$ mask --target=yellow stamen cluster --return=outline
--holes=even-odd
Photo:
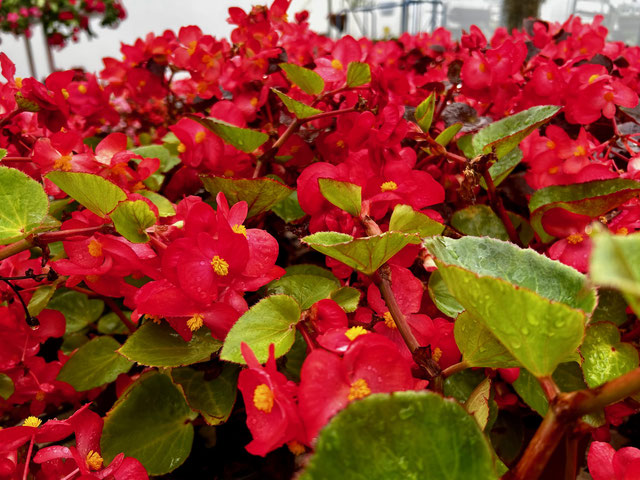
[[[240,224],[234,224],[232,228],[233,232],[237,234],[241,234],[245,236],[246,237],[247,235],[245,226]]]
[[[203,315],[199,314],[194,314],[187,322],[187,326],[191,331],[195,331],[202,327],[204,322],[204,318]]]
[[[437,347],[433,350],[432,357],[432,359],[436,362],[438,362],[442,356],[443,353],[441,349]]]
[[[102,251],[102,247],[101,243],[97,240],[93,239],[89,242],[88,247],[88,251],[90,255],[94,257],[98,257],[102,256],[103,252]]]
[[[229,264],[223,259],[217,255],[215,255],[210,263],[216,274],[220,276],[224,276],[228,275],[229,271]]]
[[[23,422],[23,426],[31,427],[35,427],[36,428],[40,426],[42,422],[42,420],[37,417],[33,416],[30,416]]]
[[[184,143],[180,142],[177,147],[177,151],[180,153],[184,153],[186,150],[186,145]]]
[[[396,329],[397,327],[392,315],[388,310],[386,313],[385,311],[383,318],[384,318],[384,322],[387,327],[392,329]]]
[[[361,326],[355,326],[350,328],[345,332],[345,336],[351,341],[355,340],[358,337],[369,333],[369,331],[365,329]]]
[[[391,191],[395,191],[398,187],[398,185],[393,181],[387,181],[383,183],[382,183],[379,189],[383,192]]]
[[[580,243],[583,241],[583,235],[578,233],[568,235],[567,240],[568,242],[573,245]]]
[[[628,235],[628,229],[625,227],[620,227],[620,228],[616,230],[616,234],[619,235]]]
[[[253,396],[253,402],[255,407],[259,410],[265,413],[271,413],[274,403],[274,395],[272,391],[267,384],[260,384],[255,388]]]
[[[61,90],[62,96],[63,94],[64,99],[68,99],[70,95],[67,89],[63,88]]]
[[[331,62],[331,66],[335,69],[337,70],[341,70],[343,69],[343,65],[341,61],[337,59],[333,59]]]
[[[93,471],[96,471],[101,469],[103,465],[103,458],[96,451],[90,450],[86,458],[86,463],[89,469]]]
[[[205,139],[206,137],[206,133],[203,131],[201,130],[197,132],[195,136],[195,143],[198,144],[202,143]]]
[[[584,156],[585,156],[587,152],[586,152],[585,148],[581,145],[578,145],[574,151],[573,155],[577,157]]]
[[[85,85],[81,84],[79,86],[78,84],[77,90],[82,94],[86,94],[87,92],[87,87]]]
[[[360,378],[353,382],[350,387],[350,391],[348,396],[348,400],[351,401],[363,398],[371,394],[371,390],[368,385],[365,379]]]
[[[72,159],[71,155],[63,155],[56,159],[53,166],[54,170],[71,171],[72,169],[72,165],[71,163]]]
[[[292,453],[297,456],[302,454],[305,453],[306,449],[305,448],[300,442],[296,441],[292,441],[287,443],[287,446],[291,453]]]

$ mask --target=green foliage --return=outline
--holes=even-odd
[[[464,311],[464,307],[452,296],[443,280],[440,272],[437,270],[430,275],[428,286],[428,291],[429,295],[438,309],[447,316],[454,318],[460,313]]]
[[[277,181],[269,178],[245,179],[239,179],[223,177],[207,176],[201,176],[205,189],[215,197],[219,192],[223,192],[230,206],[240,201],[245,201],[248,205],[248,212],[247,219],[254,216],[267,211],[286,198],[292,193],[292,189]]]
[[[457,318],[454,327],[454,335],[458,346],[462,354],[464,362],[470,367],[480,367],[503,368],[515,367],[521,365],[513,356],[496,338],[485,326],[468,312],[462,312]]]
[[[371,74],[370,67],[367,63],[357,62],[349,62],[347,69],[346,83],[347,87],[355,87],[363,85],[371,82]]]
[[[149,321],[136,330],[134,334],[129,337],[125,343],[118,351],[122,355],[130,360],[146,366],[169,367],[184,366],[208,360],[210,356],[221,348],[221,342],[213,338],[207,328],[202,328],[194,332],[191,341],[187,342],[173,329],[166,323],[157,324]]]
[[[323,276],[311,274],[303,274],[297,273],[294,269],[294,273],[288,273],[279,279],[273,281],[267,285],[267,291],[268,295],[279,294],[289,295],[297,301],[301,310],[305,310],[309,308],[316,302],[323,299],[329,298],[332,292],[336,291],[340,286],[339,281],[334,277]]]
[[[319,178],[318,183],[321,194],[332,204],[358,218],[361,210],[361,186],[350,183],[327,178]]]
[[[253,306],[238,319],[227,335],[219,358],[232,362],[242,364],[246,363],[241,353],[241,342],[247,343],[261,363],[266,363],[270,343],[275,344],[275,355],[277,359],[287,353],[293,345],[295,337],[295,326],[300,319],[301,310],[295,299],[287,295],[273,295],[263,299]]]
[[[189,117],[202,125],[214,133],[226,143],[245,153],[252,153],[265,143],[269,139],[268,135],[262,132],[254,130],[238,127],[213,117],[203,118],[194,115]]]
[[[134,243],[144,243],[148,242],[150,238],[146,231],[146,229],[152,226],[156,223],[156,216],[147,203],[143,200],[137,200],[133,201],[126,201],[119,203],[110,215],[116,229],[120,234],[128,240]]]
[[[0,245],[8,244],[26,237],[40,226],[48,212],[49,207],[48,198],[41,185],[27,175],[16,169],[0,166],[0,216]]]
[[[316,95],[320,93],[324,90],[324,81],[320,75],[309,69],[290,63],[280,63],[279,65],[285,73],[288,80],[293,84],[297,86],[302,90],[311,95]]]
[[[126,373],[134,363],[119,355],[116,351],[120,346],[119,342],[108,336],[99,336],[81,346],[77,351],[63,366],[56,379],[68,383],[78,391],[84,391],[113,382],[122,373]]]
[[[400,204],[395,206],[390,219],[389,226],[389,230],[409,234],[416,234],[422,238],[441,234],[444,230],[445,226],[426,215],[413,209],[410,205],[402,205]],[[419,238],[412,241],[412,243],[421,243]]]
[[[47,308],[60,311],[65,316],[66,322],[66,334],[77,332],[99,319],[104,309],[104,301],[96,299],[89,299],[86,294],[66,289],[58,289],[50,300]]]
[[[60,188],[64,192],[83,206],[99,216],[105,218],[121,202],[127,199],[126,193],[119,187],[113,183],[97,175],[86,173],[74,172],[52,171],[46,177]]]
[[[165,197],[159,194],[152,191],[146,190],[142,190],[135,192],[148,199],[158,208],[158,212],[160,217],[167,217],[175,215],[176,211],[171,202]]]
[[[435,92],[432,92],[427,98],[418,105],[415,111],[415,115],[416,121],[424,133],[428,133],[432,123],[433,116],[435,109]]]
[[[503,222],[493,211],[488,205],[477,204],[459,210],[454,213],[451,219],[451,225],[458,231],[467,235],[478,236],[486,236],[506,241],[510,239]],[[519,234],[521,242],[526,245],[533,239],[533,231],[527,222],[521,217],[508,211],[509,218]]]
[[[332,480],[344,477],[345,472],[352,472],[359,478],[371,480],[445,478],[451,480],[497,480],[490,446],[473,418],[456,402],[444,399],[436,394],[424,392],[399,392],[392,394],[376,394],[352,403],[336,415],[333,419],[320,433],[316,447],[316,451],[300,480]]]
[[[40,314],[42,310],[46,308],[49,302],[56,290],[56,284],[52,284],[39,287],[35,290],[28,304],[28,311],[31,316],[36,316]]]
[[[0,373],[0,397],[6,400],[14,393],[15,389],[14,383],[10,377],[4,373]]]
[[[313,107],[309,106],[290,97],[276,89],[272,88],[271,90],[277,95],[284,104],[288,111],[295,115],[299,119],[304,119],[323,112],[322,111]]]
[[[481,430],[484,430],[487,426],[489,420],[490,410],[489,401],[490,403],[491,389],[491,378],[485,378],[472,392],[464,405],[466,411],[473,416]]]
[[[490,166],[489,173],[495,186],[497,186],[504,181],[507,177],[521,161],[523,157],[522,149],[516,147]],[[481,178],[479,183],[483,188],[487,188],[486,182],[484,178]]]
[[[297,191],[292,191],[288,196],[276,204],[270,210],[287,223],[291,223],[304,217],[306,214],[301,208],[298,200]]]
[[[106,416],[101,441],[102,454],[106,464],[110,463],[116,455],[122,452],[127,456],[134,457],[140,461],[150,475],[162,475],[172,471],[182,464],[190,453],[194,434],[191,422],[198,415],[190,409],[181,392],[172,382],[168,375],[153,373],[143,376],[132,385],[118,400]]]
[[[359,303],[360,297],[360,291],[352,287],[345,286],[336,290],[331,293],[330,298],[340,305],[344,310],[348,313],[354,312],[357,308]]]
[[[435,138],[435,142],[445,147],[451,142],[457,133],[462,129],[463,125],[462,123],[454,123],[445,129]]]
[[[353,268],[367,275],[371,275],[394,255],[411,242],[413,236],[397,232],[388,232],[378,235],[360,238],[354,238],[349,235],[337,232],[319,232],[302,238],[302,241],[316,250],[344,263]]]

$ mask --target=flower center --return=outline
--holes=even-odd
[[[206,137],[206,133],[203,131],[198,131],[195,136],[195,143],[198,144],[202,143],[205,139]]]
[[[42,422],[41,419],[38,418],[34,416],[30,416],[24,421],[23,426],[31,427],[35,427],[36,428],[40,426]]]
[[[355,340],[358,337],[369,333],[369,331],[365,329],[361,326],[355,326],[350,328],[345,332],[345,336],[351,341]]]
[[[43,391],[41,390],[36,393],[35,398],[38,401],[43,402],[46,397],[46,393]]]
[[[613,92],[608,92],[604,94],[604,98],[607,102],[611,102],[614,100],[614,96]]]
[[[103,252],[102,251],[102,246],[100,242],[95,239],[93,239],[89,242],[88,247],[88,251],[90,255],[94,257],[98,257],[102,256]]]
[[[432,359],[436,362],[438,362],[442,356],[443,351],[439,348],[437,347],[433,350],[432,355]]]
[[[629,233],[627,228],[625,227],[620,227],[616,232],[617,235],[626,235]]]
[[[581,145],[579,145],[574,151],[574,156],[578,157],[586,155],[587,152],[586,152],[585,148]]]
[[[90,470],[96,471],[101,469],[103,465],[103,459],[96,451],[90,450],[86,458],[86,463]]]
[[[64,99],[68,99],[70,95],[67,89],[63,88],[61,90],[62,96],[63,94]]]
[[[296,456],[305,453],[306,449],[305,448],[300,442],[296,441],[292,441],[287,443],[287,446],[290,451]]]
[[[232,228],[233,232],[237,234],[241,234],[245,236],[246,237],[247,235],[245,226],[240,224],[234,224]]]
[[[71,162],[72,158],[70,155],[64,155],[62,156],[61,156],[55,160],[53,168],[56,169],[64,171],[70,171],[72,168]]]
[[[87,87],[85,85],[81,84],[79,86],[78,84],[77,90],[82,94],[86,94],[87,92]]]
[[[395,191],[398,187],[398,185],[393,181],[387,181],[383,183],[382,183],[379,189],[383,192],[391,191]]]
[[[553,166],[548,169],[548,173],[552,175],[555,175],[559,170],[558,166]]]
[[[599,76],[598,74],[594,74],[590,76],[588,80],[588,83],[591,84],[599,78]]]
[[[216,274],[220,276],[224,276],[228,275],[229,271],[229,264],[223,259],[217,255],[215,255],[210,263]]]
[[[384,322],[387,327],[392,329],[396,329],[397,327],[392,315],[388,310],[386,313],[385,311],[383,318],[384,318]]]
[[[177,151],[180,153],[184,153],[186,150],[186,145],[184,143],[180,142],[177,147]]]
[[[546,143],[547,148],[550,149],[554,149],[556,146],[555,142],[551,141],[553,140],[548,140]]]
[[[197,46],[197,42],[198,41],[194,40],[188,43],[188,55],[191,56],[195,53]]]
[[[569,243],[574,245],[582,242],[583,240],[583,235],[579,233],[574,233],[576,234],[572,234],[567,237],[567,240]]]
[[[350,387],[350,391],[348,396],[348,400],[351,401],[363,398],[371,394],[371,390],[368,385],[365,379],[360,378],[353,382]]]
[[[204,322],[203,323],[204,318],[202,314],[194,314],[187,322],[187,326],[191,331],[195,331],[202,327]]]
[[[255,407],[259,410],[265,413],[270,413],[272,410],[274,402],[274,395],[271,389],[265,384],[260,384],[255,388],[253,396],[253,402]]]
[[[478,70],[482,73],[486,72],[487,68],[486,64],[484,63],[480,63],[478,66]]]
[[[342,70],[343,68],[343,66],[340,60],[336,59],[334,59],[331,61],[331,65],[334,69],[338,70]]]

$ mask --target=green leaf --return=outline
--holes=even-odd
[[[181,368],[172,370],[171,374],[174,382],[182,388],[186,399],[191,409],[201,414],[208,425],[217,425],[227,422],[236,399],[239,369],[233,365],[225,364],[220,375],[210,380],[205,380],[206,372],[195,370],[191,368]]]
[[[168,150],[166,146],[162,145],[147,145],[131,149],[132,152],[145,158],[158,158],[160,162],[159,172],[163,173],[167,173],[174,167],[180,163],[180,158],[176,155],[177,151],[173,153]],[[179,141],[175,143],[179,143]],[[134,159],[134,161],[138,161]]]
[[[124,334],[128,334],[128,329],[127,327],[118,316],[115,312],[110,312],[100,318],[98,322],[97,328],[98,332],[105,335]],[[130,319],[132,312],[126,311],[122,313],[129,319]]]
[[[146,366],[167,367],[173,367],[184,366],[208,360],[212,354],[219,350],[222,342],[213,338],[207,328],[202,328],[194,333],[191,341],[187,342],[166,323],[157,324],[153,322],[147,322],[132,334],[118,351],[122,355],[130,360]]]
[[[332,204],[358,218],[361,210],[361,186],[347,182],[344,182],[328,178],[319,178],[318,183],[321,194]]]
[[[291,380],[297,383],[300,383],[300,374],[302,366],[307,356],[307,344],[300,332],[296,332],[294,343],[290,350],[284,357],[285,360],[283,369],[283,373]]]
[[[6,400],[14,393],[15,389],[14,384],[12,380],[9,376],[4,373],[0,373],[0,397]]]
[[[369,83],[371,80],[371,74],[370,67],[367,63],[357,62],[349,62],[347,69],[346,86],[349,87],[355,87],[363,85]]]
[[[39,315],[43,309],[45,309],[56,290],[57,285],[55,282],[54,284],[46,285],[37,288],[34,292],[28,304],[28,310],[30,315],[35,316]]]
[[[142,190],[135,192],[141,195],[148,199],[158,208],[158,212],[160,217],[167,217],[174,216],[176,213],[175,209],[172,203],[165,197],[155,192],[148,190]]]
[[[631,199],[638,196],[640,189],[640,182],[627,179],[611,179],[609,180],[597,180],[583,183],[560,186],[551,186],[537,190],[530,198],[529,207],[531,214],[530,220],[533,228],[540,236],[543,241],[548,242],[554,238],[544,231],[542,224],[542,220],[545,213],[554,208],[560,208],[576,214],[586,215],[594,218],[602,215]]]
[[[150,238],[146,231],[146,229],[152,226],[156,223],[156,216],[147,203],[143,200],[137,200],[133,201],[126,201],[119,203],[110,215],[116,229],[120,234],[128,240],[134,243],[144,243],[148,242]]]
[[[353,472],[352,478],[372,480],[406,479],[491,480],[497,480],[490,446],[473,418],[457,403],[429,392],[397,392],[391,395],[376,394],[352,403],[336,415],[320,433],[315,452],[300,480],[333,480],[345,477],[345,472]]]
[[[483,324],[475,318],[468,312],[463,312],[457,318],[454,327],[454,334],[457,345],[463,356],[463,361],[472,367],[508,368],[520,366],[520,364]]]
[[[295,335],[295,325],[299,322],[301,313],[299,305],[292,297],[285,295],[274,295],[264,298],[253,306],[238,319],[227,335],[221,353],[220,358],[234,363],[245,364],[240,347],[242,342],[247,343],[261,363],[267,362],[269,346],[272,342],[275,346],[275,358],[285,355],[294,343]]]
[[[489,171],[495,187],[504,181],[507,177],[521,161],[523,157],[522,149],[516,147],[490,166]],[[481,178],[479,183],[483,188],[488,189],[484,178]]]
[[[428,292],[430,297],[438,309],[447,316],[454,318],[460,313],[464,311],[464,307],[451,295],[444,281],[440,272],[437,270],[430,275],[428,286]]]
[[[566,356],[580,345],[583,336],[586,317],[595,308],[595,292],[587,287],[584,276],[573,269],[528,249],[524,250],[510,243],[488,238],[466,237],[457,240],[441,237],[425,239],[425,245],[434,257],[449,290],[456,299],[496,337],[519,362],[536,376],[550,375]]]
[[[441,234],[444,230],[445,226],[422,213],[413,209],[410,205],[399,205],[395,206],[390,219],[389,230],[399,232],[410,234],[417,234],[422,238]],[[417,239],[411,243],[420,243],[420,239]]]
[[[423,132],[428,133],[431,126],[432,121],[435,108],[435,92],[432,92],[427,98],[418,105],[415,111],[415,118],[418,125],[419,125]]]
[[[435,142],[445,147],[450,143],[458,132],[462,129],[463,125],[462,123],[454,123],[441,132],[435,139]]]
[[[456,399],[459,403],[464,404],[474,390],[486,377],[482,371],[467,369],[458,372],[446,378],[444,382],[444,396]]]
[[[636,314],[640,316],[640,233],[636,233],[625,236],[615,235],[602,231],[593,235],[593,246],[590,259],[590,267],[589,271],[591,279],[595,284],[620,290],[625,298]]]
[[[0,166],[0,203],[1,207],[0,212],[0,245],[8,244],[23,238],[40,226],[48,211],[48,198],[41,185],[30,177],[16,169]]]
[[[133,363],[115,352],[120,346],[119,342],[108,336],[99,336],[81,346],[62,367],[56,379],[68,383],[80,392],[92,389],[113,382],[122,373],[129,371]]]
[[[7,154],[8,153],[6,149],[2,148],[0,148],[0,160],[2,160]]]
[[[382,234],[368,237],[354,238],[349,235],[337,232],[319,232],[302,238],[302,241],[316,250],[342,262],[351,267],[367,275],[371,275],[394,255],[411,242],[412,235],[395,232],[386,232]]]
[[[326,278],[335,280],[336,278],[334,274],[329,270],[325,268],[315,265],[311,264],[300,264],[296,265],[292,265],[286,268],[286,275],[312,275],[321,276]]]
[[[636,368],[639,364],[639,357],[638,352],[634,346],[628,343],[620,342],[620,332],[615,325],[608,323],[598,323],[588,327],[584,341],[579,351],[584,360],[582,367],[587,385],[591,388],[595,388]]]
[[[471,151],[467,158],[472,158],[484,153],[485,154],[495,151],[498,159],[502,158],[506,154],[518,146],[521,141],[540,126],[547,122],[557,114],[561,107],[550,105],[548,106],[536,106],[494,122],[482,129],[473,136],[471,143]]]
[[[451,219],[451,225],[457,230],[465,235],[480,236],[486,236],[506,241],[510,239],[503,222],[493,211],[489,206],[479,204],[470,206],[455,212]],[[519,234],[520,239],[525,246],[533,239],[533,231],[525,219],[511,212],[508,212],[509,218]]]
[[[213,117],[202,118],[195,115],[188,115],[189,118],[199,123],[214,133],[226,143],[245,153],[252,153],[266,142],[270,138],[267,134],[259,131],[238,127]]]
[[[270,210],[273,212],[285,222],[290,223],[302,218],[307,215],[301,208],[298,200],[297,191],[292,191],[288,196],[273,206]]]
[[[309,106],[290,97],[274,88],[270,88],[280,99],[284,104],[288,111],[295,115],[299,119],[304,119],[323,112],[320,110],[313,107]]]
[[[97,175],[87,173],[75,172],[52,171],[45,176],[68,195],[82,205],[97,215],[104,218],[116,207],[118,203],[127,199],[126,193],[119,187],[113,183]]]
[[[345,312],[350,313],[356,311],[359,303],[361,294],[359,290],[352,287],[345,286],[338,289],[331,293],[330,298],[341,306]]]
[[[486,378],[475,388],[464,405],[466,411],[475,418],[476,421],[481,430],[485,429],[489,420],[489,403],[491,392],[491,378]]]
[[[598,288],[598,304],[592,316],[591,323],[593,324],[599,322],[611,322],[618,326],[619,326],[626,322],[628,319],[626,311],[627,303],[622,295],[617,291],[605,288]]]
[[[223,192],[230,206],[240,201],[246,201],[248,205],[248,218],[267,211],[291,194],[293,190],[289,187],[275,180],[268,178],[244,179],[238,179],[222,177],[208,176],[201,176],[205,189],[215,197],[219,192]]]
[[[519,396],[535,411],[542,416],[546,415],[548,408],[548,402],[539,382],[535,377],[525,370],[521,369],[518,379],[512,384]],[[584,382],[579,364],[576,362],[567,362],[559,365],[552,377],[562,392],[570,392],[584,389],[586,386]]]
[[[502,461],[511,464],[519,457],[524,445],[524,437],[525,435],[523,421],[519,413],[514,413],[505,409],[501,409],[490,433],[490,439],[496,453]],[[504,474],[499,471],[499,475]]]
[[[271,295],[276,294],[282,294],[287,295],[295,299],[298,303],[301,310],[306,310],[319,300],[329,298],[332,293],[340,287],[339,281],[335,278],[328,278],[324,276],[320,276],[307,274],[293,274],[289,273],[278,279],[271,282],[267,285],[267,294]]]
[[[161,475],[171,472],[183,463],[190,453],[194,434],[191,422],[197,416],[188,406],[183,395],[166,374],[152,373],[142,377],[123,394],[106,416],[101,441],[102,455],[107,465],[120,453],[124,453],[127,457],[134,457],[142,463],[149,475]]]
[[[324,90],[324,81],[320,75],[309,69],[290,63],[280,63],[279,65],[285,73],[288,80],[293,84],[297,86],[302,90],[311,95],[316,95],[320,93]]]
[[[47,308],[60,311],[65,316],[66,322],[66,334],[77,332],[81,330],[91,323],[99,319],[104,309],[104,301],[96,299],[89,299],[85,294],[71,290],[63,289],[57,289],[49,303]]]

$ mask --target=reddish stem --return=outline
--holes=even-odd
[[[488,168],[486,168],[483,173],[483,177],[486,183],[490,204],[493,210],[499,217],[502,221],[507,231],[510,241],[518,246],[522,246],[519,236],[507,212],[504,207],[501,199],[497,192]]]
[[[29,466],[33,449],[35,435],[35,431],[31,437],[28,449],[27,456],[25,460],[25,468],[24,468],[22,480],[27,480],[28,476],[29,468]]]

